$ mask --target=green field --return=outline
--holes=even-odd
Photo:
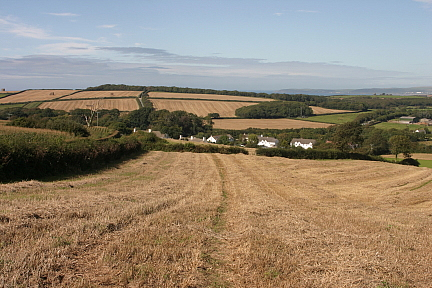
[[[18,104],[6,104],[0,105],[0,110],[10,108],[18,107],[22,107],[27,104],[23,103],[20,103]]]
[[[10,95],[10,93],[0,93],[0,98],[2,98],[6,96]]]
[[[39,101],[34,101],[36,102],[32,102],[25,104],[24,108],[36,108],[43,102]]]
[[[384,129],[386,130],[394,128],[394,129],[398,129],[402,130],[408,128],[408,129],[413,131],[419,129],[423,129],[427,126],[422,125],[412,124],[403,124],[388,122],[384,122],[374,125],[375,128]]]
[[[323,115],[313,116],[306,118],[298,118],[298,120],[308,121],[325,123],[336,124],[343,124],[347,122],[353,121],[357,116],[364,113],[369,113],[367,112],[361,112],[357,113],[351,113],[333,114]]]

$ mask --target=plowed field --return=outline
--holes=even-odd
[[[257,156],[152,152],[100,173],[65,181],[49,182],[31,181],[0,185],[0,283],[5,287],[295,287],[430,287],[432,276],[432,182],[432,169],[362,161],[319,161],[261,157]]]
[[[311,128],[325,128],[331,126],[332,124],[313,122],[305,121],[290,119],[213,119],[214,124],[214,128],[221,129],[229,129],[240,130],[249,128],[274,129],[288,129]]]
[[[234,102],[212,101],[188,100],[175,100],[153,99],[149,98],[154,105],[157,110],[165,109],[171,111],[181,110],[201,116],[206,116],[210,113],[218,113],[222,117],[235,117],[235,110],[244,106],[255,105],[258,103],[242,102]]]
[[[221,100],[244,101],[252,101],[257,102],[270,101],[274,101],[273,99],[263,98],[252,97],[236,96],[225,95],[209,94],[201,94],[179,93],[157,92],[152,92],[148,93],[150,98],[174,98],[191,99],[195,99],[210,100],[208,99],[217,100]]]
[[[95,98],[100,98],[121,97],[137,97],[143,92],[141,91],[81,91],[83,92],[76,93],[72,95],[61,98],[64,99],[76,99]]]
[[[130,98],[124,99],[104,99],[99,101],[97,100],[76,100],[64,101],[46,102],[42,103],[39,107],[40,109],[49,108],[53,109],[58,110],[70,111],[76,109],[89,109],[89,105],[99,106],[99,109],[117,109],[121,111],[132,111],[138,109],[139,107],[136,99]]]
[[[20,93],[9,96],[2,98],[0,98],[0,103],[14,103],[23,102],[42,101],[55,99],[63,96],[66,95],[76,92],[78,90],[28,90]]]

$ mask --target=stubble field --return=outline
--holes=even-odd
[[[274,99],[264,98],[253,97],[239,96],[224,95],[212,94],[200,94],[180,93],[158,92],[149,92],[148,94],[150,98],[170,98],[187,99],[191,99],[214,100],[221,100],[242,101],[265,102],[270,101],[274,101]]]
[[[20,93],[9,96],[8,97],[0,98],[0,103],[14,103],[25,102],[42,101],[55,99],[75,92],[78,90],[27,90]]]
[[[0,185],[0,282],[5,287],[318,287],[430,287],[432,276],[432,249],[430,245],[432,238],[432,170],[385,163],[374,163],[363,161],[327,161],[295,160],[242,155],[201,154],[152,152],[97,174],[56,182],[31,181]]]
[[[121,97],[137,97],[143,92],[141,91],[82,91],[72,95],[66,96],[61,99],[76,99],[95,98],[100,98]]]
[[[50,109],[69,111],[76,109],[89,109],[90,106],[97,107],[100,109],[106,109],[110,110],[113,109],[117,109],[121,111],[131,111],[135,110],[139,108],[139,106],[136,99],[132,98],[127,98],[125,99],[117,99],[83,100],[58,101],[50,102],[44,102],[39,105],[39,109],[52,108]]]
[[[181,110],[191,113],[195,114],[202,117],[206,116],[210,113],[219,113],[220,117],[235,117],[235,110],[241,107],[255,105],[258,103],[244,102],[232,102],[196,100],[187,100],[155,99],[150,99],[154,106],[158,110],[165,109],[172,112],[172,111]]]

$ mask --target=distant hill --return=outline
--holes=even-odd
[[[353,89],[333,89],[335,90],[327,89],[284,89],[274,92],[276,93],[297,94],[320,95],[328,96],[329,95],[373,95],[388,94],[406,96],[415,95],[419,96],[424,95],[432,95],[432,86],[427,87],[421,87],[399,88],[375,88]]]

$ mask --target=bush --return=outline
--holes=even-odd
[[[404,159],[398,162],[398,164],[407,165],[415,166],[418,167],[420,166],[420,162],[415,159],[411,158],[407,158],[405,159]]]

